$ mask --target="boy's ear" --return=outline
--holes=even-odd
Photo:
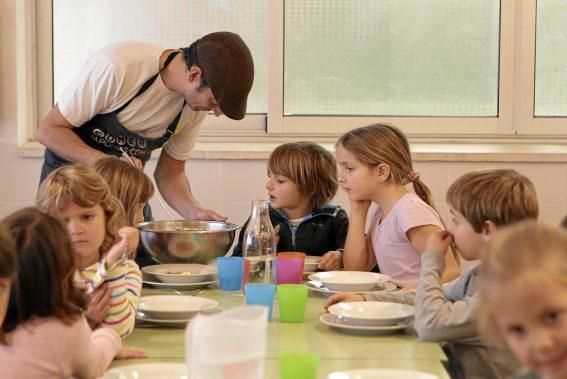
[[[384,163],[382,163],[374,167],[375,172],[377,173],[378,179],[380,182],[384,182],[388,180],[390,176],[391,171],[390,166]]]
[[[493,221],[489,220],[485,220],[483,226],[482,235],[483,239],[487,242],[490,242],[494,237],[495,233],[496,233],[498,228],[496,224]]]

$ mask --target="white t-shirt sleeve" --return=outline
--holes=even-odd
[[[433,209],[423,202],[412,199],[402,204],[397,214],[397,223],[400,229],[405,233],[409,230],[415,227],[427,225],[436,225],[442,228],[443,227],[440,219],[436,212]]]
[[[91,119],[96,115],[102,113],[107,113],[115,109],[109,109],[115,101],[119,86],[114,67],[106,56],[102,54],[94,54],[83,67],[80,72],[63,92],[57,102],[60,111],[67,121],[76,127],[80,126]]]
[[[197,138],[200,128],[205,117],[207,116],[208,112],[199,112],[191,111],[189,107],[186,105],[181,116],[181,120],[184,120],[183,124],[179,125],[176,132],[162,148],[173,158],[177,160],[184,161],[188,160]]]

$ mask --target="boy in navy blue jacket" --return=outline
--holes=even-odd
[[[328,203],[336,193],[338,186],[336,162],[332,154],[319,145],[311,142],[297,142],[280,145],[271,153],[268,163],[268,179],[266,185],[270,201],[270,218],[274,227],[279,226],[277,252],[297,251],[322,257],[318,268],[325,270],[336,270],[342,267],[342,253],[348,229],[348,217],[345,211],[339,206]],[[233,252],[234,256],[242,256],[242,239],[248,220],[241,230],[238,243]]]

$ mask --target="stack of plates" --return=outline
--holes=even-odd
[[[314,273],[318,268],[318,264],[322,257],[320,256],[312,256],[308,255],[305,257],[304,266],[304,273]]]
[[[145,296],[141,297],[136,318],[141,321],[163,324],[182,324],[187,322],[198,313],[215,311],[218,304],[215,300],[201,297],[193,296],[165,295],[158,295],[156,296]]]
[[[199,264],[161,264],[148,266],[142,268],[143,278],[143,283],[160,288],[168,288],[185,290],[190,289],[202,288],[214,283],[217,278],[217,273],[216,266],[203,265]]]
[[[332,271],[328,272],[320,272],[314,273],[308,276],[309,281],[305,284],[313,291],[328,295],[335,293],[347,292],[348,293],[370,293],[378,291],[390,291],[394,290],[398,287],[389,281],[390,277],[382,274],[369,272],[351,271]]]
[[[385,302],[345,302],[332,305],[328,310],[330,313],[321,315],[320,319],[323,323],[333,328],[346,332],[362,334],[384,334],[402,330],[409,327],[413,324],[414,312],[413,306],[404,304]]]

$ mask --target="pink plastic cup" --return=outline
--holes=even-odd
[[[296,284],[301,283],[302,278],[303,274],[303,260],[299,258],[289,258],[291,257],[281,258],[278,256],[276,259],[276,284]]]

